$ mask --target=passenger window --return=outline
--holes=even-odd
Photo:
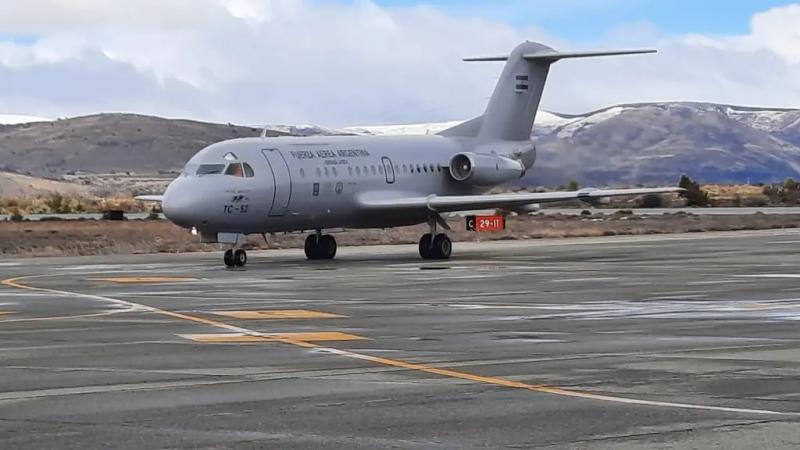
[[[368,168],[367,166],[363,166],[363,172],[365,176],[368,176],[369,174]]]
[[[348,168],[348,172],[351,177],[353,174],[353,170],[352,166],[349,166]]]
[[[332,170],[333,176],[337,177],[338,176],[338,172],[335,166],[334,168],[333,166]]]
[[[244,172],[242,166],[242,164],[238,163],[234,163],[229,165],[225,172],[225,175],[228,175],[238,177],[244,177]]]
[[[318,168],[320,167],[316,168],[317,177],[321,177],[322,176],[322,172],[320,168]]]
[[[406,174],[408,173],[407,165],[405,164],[403,164],[402,167],[403,173]]]
[[[301,177],[304,178],[305,176],[305,172],[303,168],[300,168],[299,172]]]
[[[428,167],[427,165],[423,165],[423,169],[426,174],[428,171]]]
[[[375,166],[373,166],[375,165],[371,166],[371,171],[373,175],[376,175],[377,174],[377,170]]]
[[[329,169],[330,168],[326,167],[324,169],[325,176],[328,177],[330,173],[329,174]]]
[[[383,175],[384,173],[384,171],[383,166],[378,166],[378,168],[379,174]]]
[[[421,168],[419,164],[418,165],[417,163],[416,168],[417,173],[421,173]]]
[[[361,168],[358,166],[356,166],[356,174],[360,176],[361,174]]]
[[[244,172],[246,177],[249,178],[254,177],[254,172],[251,166],[247,163],[243,163]]]

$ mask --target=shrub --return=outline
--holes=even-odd
[[[679,195],[687,200],[687,206],[697,206],[701,207],[709,205],[710,201],[708,193],[702,190],[697,182],[692,180],[685,174],[681,176],[678,186],[685,190]]]
[[[639,205],[640,208],[663,208],[663,199],[661,195],[655,194],[648,194],[643,197]]]

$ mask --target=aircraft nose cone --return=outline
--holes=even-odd
[[[167,219],[180,226],[186,228],[198,226],[202,220],[202,209],[203,199],[199,192],[191,186],[192,183],[182,180],[174,180],[168,187],[164,194],[162,202],[162,210]]]

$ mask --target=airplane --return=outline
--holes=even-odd
[[[608,197],[679,192],[677,187],[625,189],[586,189],[564,192],[485,194],[490,189],[524,176],[534,165],[537,151],[530,137],[550,66],[562,59],[652,53],[656,50],[632,50],[561,52],[539,43],[527,41],[519,45],[508,55],[464,59],[469,62],[498,61],[507,62],[483,115],[433,135],[411,136],[360,136],[266,137],[240,138],[212,144],[196,153],[162,195],[137,196],[138,200],[161,201],[163,213],[170,221],[201,236],[201,242],[228,244],[223,260],[227,267],[241,267],[247,264],[247,254],[242,247],[248,234],[312,231],[305,240],[304,251],[309,260],[331,260],[337,253],[336,239],[324,230],[398,227],[428,223],[430,230],[419,239],[419,255],[424,259],[450,259],[453,241],[440,229],[450,229],[442,214],[491,208],[525,211],[537,204],[575,199],[591,202]]]

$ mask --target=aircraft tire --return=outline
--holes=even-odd
[[[304,249],[306,257],[310,260],[314,260],[319,259],[319,247],[318,243],[317,236],[312,234],[307,237],[305,241]]]
[[[337,245],[336,241],[334,237],[330,235],[324,235],[319,239],[317,247],[317,253],[319,258],[329,260],[334,259],[337,252]]]
[[[434,238],[433,243],[432,251],[434,259],[439,259],[446,260],[450,258],[452,251],[452,242],[450,238],[445,234],[439,234]]]
[[[247,255],[245,250],[239,249],[234,252],[234,260],[235,266],[240,267],[244,267],[247,263]]]
[[[229,249],[224,252],[224,256],[223,258],[224,262],[227,267],[234,267],[235,265],[234,257],[234,253],[232,249]]]
[[[429,233],[424,235],[420,238],[419,245],[419,253],[422,259],[433,259],[432,244],[432,235]]]

